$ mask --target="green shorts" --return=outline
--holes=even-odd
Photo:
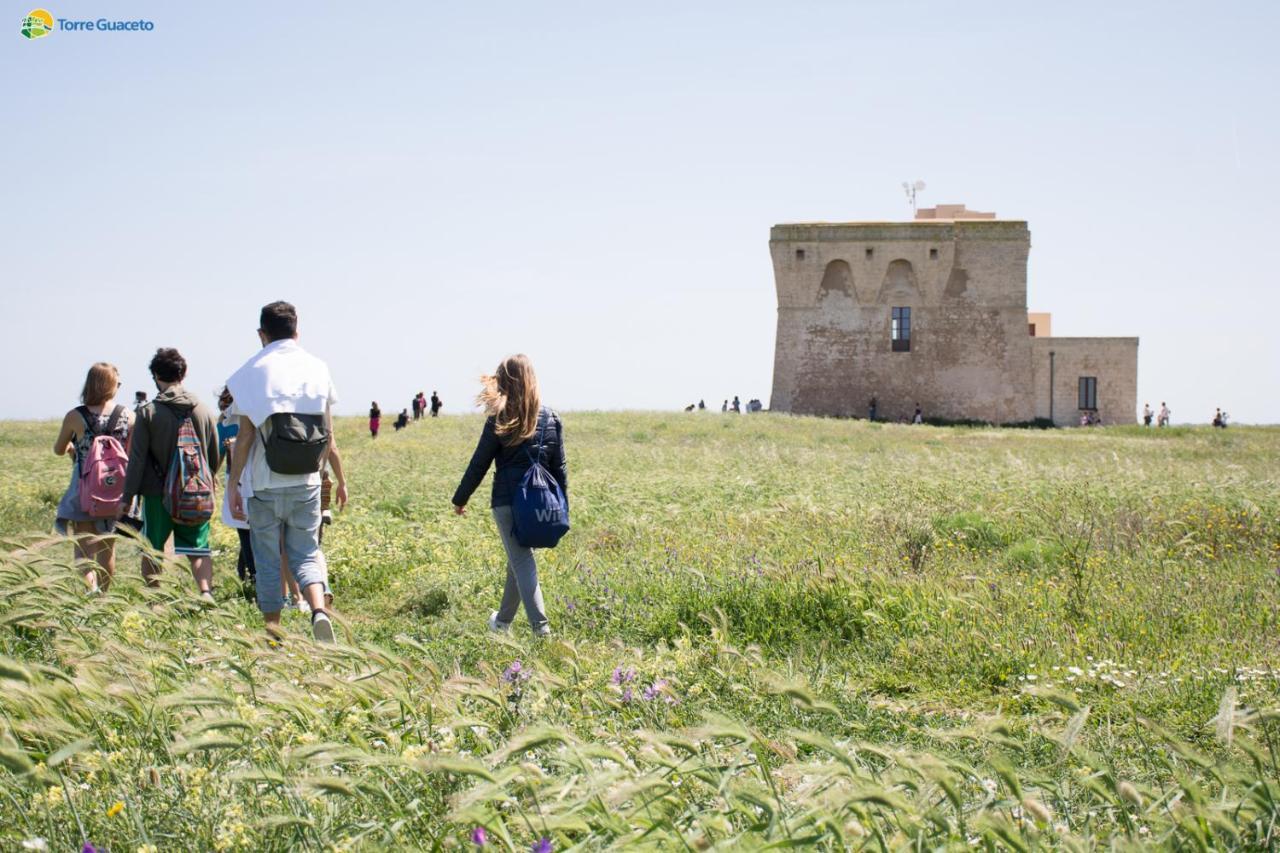
[[[210,522],[206,521],[199,525],[191,526],[174,523],[164,504],[162,496],[144,495],[142,499],[143,509],[143,535],[157,551],[163,551],[171,533],[174,540],[174,551],[176,555],[192,557],[207,556],[212,555],[209,544]]]

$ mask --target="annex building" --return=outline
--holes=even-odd
[[[1060,425],[1079,424],[1083,412],[1107,424],[1136,422],[1137,337],[1052,337],[1050,314],[1027,312],[1027,272],[1030,236],[1026,221],[1004,220],[957,204],[917,210],[915,221],[781,224],[771,228],[770,244],[778,299],[778,319],[771,410],[806,414],[867,417],[870,399],[876,398],[878,419],[909,419],[918,403],[927,417],[1012,424],[1045,417]]]

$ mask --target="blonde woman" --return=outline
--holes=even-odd
[[[509,357],[499,364],[494,374],[482,377],[482,390],[476,401],[487,415],[477,447],[452,500],[456,514],[463,515],[470,498],[485,476],[491,464],[495,466],[491,502],[492,511],[507,557],[506,582],[499,609],[490,615],[489,628],[495,631],[506,631],[514,620],[521,601],[535,635],[548,636],[550,632],[532,550],[520,545],[513,534],[512,504],[514,492],[536,455],[539,462],[551,472],[567,497],[568,487],[561,421],[555,412],[542,406],[535,372],[527,355],[520,354]]]
[[[54,455],[70,455],[72,460],[71,481],[57,508],[56,527],[59,533],[74,537],[75,558],[97,562],[102,576],[100,582],[98,569],[90,568],[84,572],[84,580],[90,592],[107,589],[114,577],[115,565],[114,536],[116,518],[93,518],[81,507],[80,486],[81,463],[86,459],[95,436],[110,435],[118,440],[127,455],[134,421],[133,413],[114,402],[120,383],[117,367],[100,361],[89,368],[80,397],[82,404],[66,413],[53,447]]]

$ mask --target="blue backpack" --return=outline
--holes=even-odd
[[[541,453],[548,415],[541,413],[537,444],[530,451],[530,465],[515,492],[512,505],[513,531],[518,544],[530,548],[554,548],[570,528],[568,502],[557,480],[541,463]]]

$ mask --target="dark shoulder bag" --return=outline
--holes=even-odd
[[[320,471],[330,440],[330,434],[324,414],[304,414],[279,412],[269,416],[270,430],[264,442],[265,458],[269,468],[276,473],[292,475],[316,473]]]

